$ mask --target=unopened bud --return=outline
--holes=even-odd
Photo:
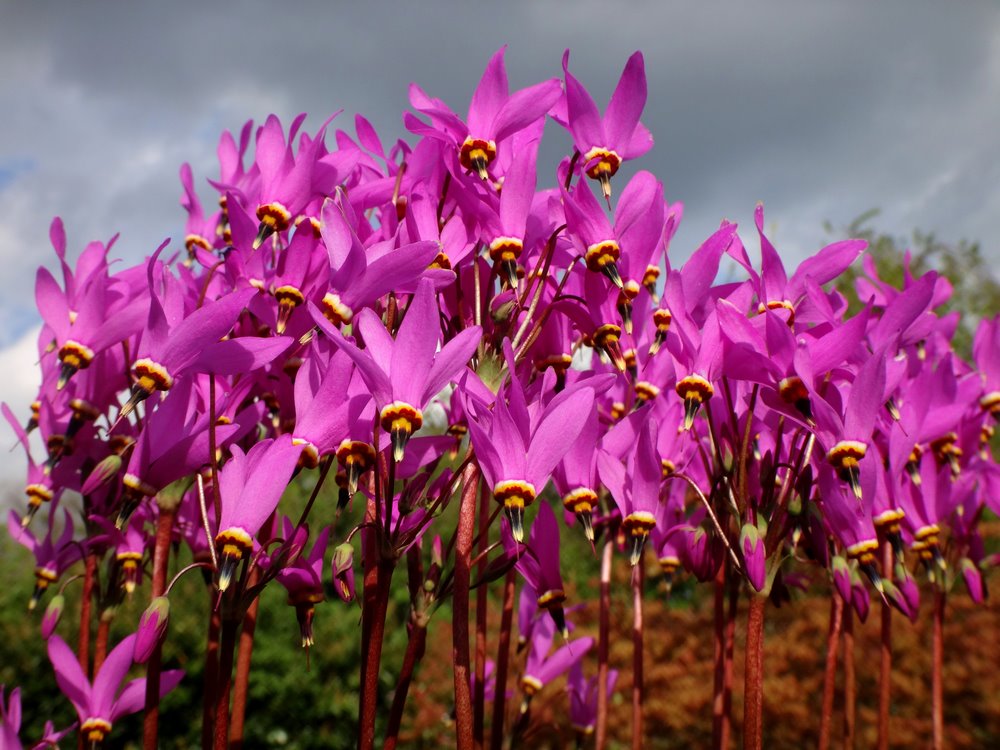
[[[353,563],[354,547],[348,543],[342,543],[335,548],[332,561],[333,583],[336,593],[345,603],[354,600],[356,590]]]
[[[169,617],[169,599],[165,596],[160,596],[153,599],[140,618],[135,640],[133,658],[136,663],[146,663],[158,645],[162,643],[166,633]]]
[[[48,640],[53,633],[61,617],[62,612],[65,605],[65,597],[61,594],[56,594],[50,601],[43,615],[41,623],[41,634],[44,640]]]
[[[746,577],[753,588],[758,592],[762,591],[767,581],[766,552],[764,543],[756,526],[747,522],[742,528],[739,538],[740,547],[743,554]]]

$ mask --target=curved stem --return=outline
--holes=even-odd
[[[410,635],[388,720],[386,741],[383,746],[385,750],[393,750],[397,745],[399,731],[406,699],[416,665],[423,657],[426,647],[427,625],[414,622]]]

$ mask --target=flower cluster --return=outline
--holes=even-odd
[[[226,620],[238,623],[264,585],[276,578],[287,590],[307,647],[326,582],[345,601],[355,598],[355,571],[365,571],[364,650],[380,635],[388,589],[377,573],[408,557],[415,613],[448,595],[461,596],[462,543],[442,546],[444,508],[461,494],[460,515],[475,514],[476,486],[504,511],[483,540],[484,584],[508,575],[524,579],[517,619],[531,649],[520,682],[525,701],[561,673],[570,672],[573,725],[589,733],[602,689],[582,668],[593,638],[572,639],[559,556],[560,534],[622,545],[635,567],[651,545],[668,580],[686,570],[701,581],[715,578],[720,567],[758,593],[792,584],[799,567],[825,567],[841,596],[864,618],[870,603],[864,575],[885,601],[916,618],[919,604],[907,559],[919,561],[937,586],[947,586],[959,570],[974,598],[982,597],[980,518],[987,502],[997,503],[1000,476],[988,445],[1000,407],[1000,318],[981,322],[971,364],[950,347],[957,318],[934,313],[950,296],[949,282],[932,272],[893,288],[867,263],[856,287],[864,308],[854,313],[832,283],[865,251],[863,241],[835,242],[788,271],[764,230],[763,207],[754,213],[761,261],[753,262],[734,224],[726,221],[681,265],[668,252],[683,211],[651,172],[619,170],[653,145],[640,120],[647,96],[643,57],[632,55],[603,115],[563,58],[563,76],[510,93],[501,50],[492,57],[464,117],[413,84],[404,124],[417,139],[385,145],[368,121],[357,115],[352,133],[327,121],[310,133],[299,115],[286,129],[276,116],[221,137],[214,211],[201,204],[190,167],[180,169],[187,220],[182,245],[167,240],[136,267],[113,265],[114,241],[89,243],[72,265],[61,221],[50,228],[62,278],[40,268],[35,293],[45,324],[37,342],[42,382],[27,426],[6,414],[29,457],[26,512],[10,516],[10,533],[36,555],[34,604],[79,559],[105,560],[113,584],[97,598],[102,609],[143,586],[143,563],[153,561],[152,597],[160,600],[170,544],[188,546]],[[60,685],[77,707],[85,736],[99,742],[118,717],[143,705],[134,683],[114,697],[131,653],[129,638],[114,648],[92,685],[68,647],[54,635],[48,646]],[[336,508],[312,500],[299,520],[282,514],[282,494],[296,476],[308,473],[337,482]],[[575,150],[553,168],[538,162],[547,117],[570,133]],[[62,499],[69,490],[83,496],[83,512],[75,527]],[[37,431],[47,454],[36,464],[27,441]],[[739,280],[717,281],[723,261],[744,272]],[[886,570],[882,544],[891,545],[897,564]],[[181,676],[155,673],[165,691]],[[351,541],[359,529],[362,542],[358,566]],[[540,189],[539,173],[556,179]]]

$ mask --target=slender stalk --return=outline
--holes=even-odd
[[[211,750],[214,736],[214,708],[218,682],[219,652],[219,643],[221,628],[221,618],[218,610],[214,606],[214,588],[208,587],[210,605],[208,629],[206,642],[205,665],[204,672],[202,732],[202,750]]]
[[[879,695],[877,746],[878,750],[888,750],[889,740],[891,689],[892,651],[892,608],[884,601],[881,608],[881,633],[880,656]],[[892,544],[887,540],[883,540],[883,574],[888,580],[892,581],[893,561]]]
[[[145,689],[145,710],[143,722],[143,750],[155,750],[158,742],[159,696],[161,665],[161,644],[157,644],[147,663],[147,679]],[[171,536],[175,513],[174,508],[161,508],[157,522],[153,556],[153,572],[151,584],[151,599],[161,596],[166,589]]]
[[[483,750],[485,739],[485,677],[487,610],[487,586],[479,586],[476,592],[475,671],[476,678],[473,709],[473,737],[475,750]],[[478,576],[482,577],[486,568],[487,557],[486,553],[489,547],[490,495],[485,490],[485,483],[479,482],[478,551]]]
[[[614,544],[613,535],[609,529],[602,552],[600,579],[598,658],[598,691],[595,733],[595,750],[604,750],[607,741],[608,695],[609,667],[610,591],[613,549]]]
[[[228,742],[230,707],[234,654],[236,642],[236,632],[239,625],[239,620],[226,613],[222,619],[219,652],[219,661],[218,680],[216,694],[213,750],[227,750]]]
[[[78,659],[84,674],[92,675],[89,670],[90,647],[92,608],[97,565],[97,556],[93,552],[86,556],[83,588],[80,612],[80,624],[78,640]]]
[[[855,654],[853,628],[853,613],[850,607],[845,604],[843,624],[844,659],[844,747],[848,750],[853,750],[855,742],[856,702]]]
[[[764,636],[763,629],[766,598],[756,595],[751,595],[748,617],[745,652],[744,735],[744,750],[762,750],[763,672],[763,656]]]
[[[456,540],[453,585],[453,649],[456,728],[456,747],[460,750],[470,750],[473,746],[473,721],[470,682],[469,603],[469,588],[471,580],[471,552],[475,533],[476,495],[478,484],[478,469],[473,463],[465,471],[464,485],[460,503]]]
[[[391,582],[394,566],[391,560],[380,560],[375,567],[375,594],[372,606],[369,611],[370,615],[363,673],[361,723],[359,738],[359,750],[370,750],[374,747],[377,707],[378,682]]]
[[[359,747],[362,746],[365,722],[365,717],[367,713],[366,702],[374,699],[374,692],[369,696],[367,670],[371,628],[376,603],[378,578],[378,538],[373,524],[376,520],[379,498],[369,495],[366,505],[364,525],[361,529],[362,543],[363,586],[362,593],[360,675],[361,694],[358,705],[358,725]],[[369,741],[374,742],[373,735]]]
[[[632,716],[633,723],[632,746],[633,750],[640,750],[643,746],[643,694],[644,690],[643,653],[643,590],[645,574],[645,567],[641,559],[633,569],[633,671]]]
[[[738,612],[740,595],[740,581],[729,575],[729,603],[726,617],[723,701],[722,729],[721,734],[721,748],[728,748],[731,733],[732,721],[732,692],[736,621]]]
[[[108,652],[108,645],[110,633],[110,626],[114,616],[113,608],[107,608],[102,611],[100,618],[96,637],[94,659],[93,674],[96,675],[104,662]]]
[[[236,666],[236,674],[230,723],[230,749],[237,750],[243,747],[243,739],[246,707],[248,695],[250,670],[253,650],[256,624],[260,602],[259,595],[248,608],[244,617],[239,639],[239,645]],[[255,586],[259,578],[259,569],[255,567],[250,576],[249,587]]]
[[[397,745],[400,726],[408,692],[415,668],[423,656],[426,648],[427,626],[426,620],[421,617],[413,617],[412,626],[389,716],[384,750],[393,750]]]
[[[726,619],[725,615],[726,565],[724,560],[719,565],[714,582],[714,649],[713,718],[713,734],[712,747],[720,750],[726,746],[723,739],[724,705],[725,651]]]
[[[495,688],[491,728],[491,750],[501,750],[502,746],[505,720],[506,696],[506,691],[513,616],[515,586],[517,574],[516,570],[512,568],[507,573],[505,578],[499,640],[497,651]]]
[[[833,591],[831,598],[830,619],[824,675],[824,686],[818,745],[819,750],[828,750],[829,746],[834,700],[836,671],[840,636],[844,606],[844,601],[837,591]]]
[[[943,682],[942,678],[943,662],[943,630],[946,595],[941,585],[936,585],[934,595],[933,640],[932,651],[932,698],[933,750],[941,750],[944,746],[943,695]]]

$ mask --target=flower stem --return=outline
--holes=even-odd
[[[942,679],[943,661],[943,630],[946,595],[941,585],[936,584],[934,594],[934,600],[932,660],[932,708],[933,742],[932,747],[936,750],[941,750],[944,746],[943,695],[943,683]]]
[[[720,564],[714,582],[714,676],[713,699],[713,734],[712,747],[720,750],[728,745],[723,738],[723,726],[725,722],[724,703],[724,692],[726,649],[725,638],[726,634],[725,599],[727,565],[724,560]]]
[[[89,670],[89,666],[92,604],[97,565],[97,556],[93,552],[86,556],[84,579],[80,611],[80,624],[78,642],[78,657],[81,668],[85,674],[92,675]]]
[[[764,636],[763,630],[766,598],[756,595],[751,595],[748,617],[745,652],[744,735],[744,750],[761,750],[763,746],[762,741],[763,681],[763,658]]]
[[[485,714],[485,677],[487,610],[487,593],[488,586],[478,586],[476,593],[475,672],[476,677],[474,703],[473,737],[475,750],[483,750],[485,738],[484,730]],[[489,545],[489,524],[490,510],[489,506],[490,496],[485,490],[485,483],[479,482],[478,552],[478,576],[482,577],[486,568],[486,555]]]
[[[368,624],[363,656],[364,660],[361,705],[361,722],[359,736],[359,750],[370,750],[374,747],[379,675],[386,617],[390,592],[391,578],[395,567],[391,560],[380,559],[366,577],[365,584],[365,595],[368,599],[368,589],[374,584],[374,594],[367,609]],[[378,536],[378,531],[368,531],[374,538]]]
[[[400,673],[389,716],[384,750],[393,750],[397,746],[398,736],[405,704],[415,667],[423,657],[426,645],[427,629],[426,621],[418,617],[413,617],[411,621],[411,629]]]
[[[505,720],[506,691],[513,616],[513,610],[515,587],[517,572],[512,567],[506,574],[504,586],[503,604],[497,653],[495,687],[491,729],[491,750],[501,750],[502,746]]]
[[[108,652],[108,644],[110,633],[111,622],[114,616],[114,612],[112,608],[107,608],[102,611],[99,621],[95,645],[93,673],[96,676],[106,657]]]
[[[819,750],[828,750],[829,744],[834,700],[836,671],[840,636],[844,606],[844,601],[838,592],[834,591],[831,597],[830,620],[825,664],[823,698],[819,732]]]
[[[230,742],[229,747],[233,750],[239,750],[243,745],[243,739],[246,707],[248,694],[250,669],[254,644],[255,631],[260,601],[259,595],[249,606],[243,619],[236,664],[236,674],[230,723]],[[249,578],[248,588],[256,585],[259,579],[259,568],[254,567]]]
[[[607,740],[608,700],[607,690],[609,679],[608,661],[609,657],[610,603],[610,591],[613,549],[614,543],[612,530],[609,529],[603,547],[600,574],[598,661],[598,687],[595,750],[604,750]]]
[[[470,750],[473,746],[473,722],[470,683],[469,600],[469,590],[471,579],[471,552],[475,533],[476,495],[478,484],[478,469],[473,463],[465,471],[464,485],[460,503],[455,552],[453,587],[453,649],[457,750]]]
[[[740,580],[729,574],[729,601],[726,618],[723,702],[722,733],[721,740],[723,748],[728,748],[732,724],[732,692],[736,621],[739,607],[740,593]]]
[[[854,747],[855,737],[856,701],[855,654],[853,628],[853,613],[850,607],[845,602],[845,607],[843,623],[844,661],[844,747],[850,749]]]
[[[892,643],[892,608],[884,601],[881,608],[881,635],[880,658],[878,724],[877,745],[878,750],[888,750],[889,742],[890,707],[891,697]],[[893,555],[892,544],[887,540],[883,540],[883,575],[887,580],[892,581],[893,561]]]
[[[227,750],[228,742],[229,722],[233,664],[236,641],[236,633],[240,621],[229,613],[225,613],[222,619],[219,649],[219,667],[216,694],[214,736],[213,750]]]
[[[643,694],[644,688],[643,655],[643,590],[645,574],[644,562],[641,558],[633,570],[633,688],[632,703],[633,723],[632,746],[633,750],[640,750],[643,746]]]
[[[203,750],[211,750],[214,734],[214,716],[215,698],[218,682],[219,642],[221,626],[221,618],[218,610],[214,605],[214,591],[213,587],[208,587],[209,601],[209,619],[206,643],[203,692],[202,745]]]
[[[158,742],[159,701],[162,645],[157,643],[148,661],[145,691],[145,710],[143,722],[143,750],[155,750]],[[151,584],[151,600],[164,594],[166,587],[171,536],[175,514],[175,509],[161,507],[157,521],[153,558],[153,572]]]

